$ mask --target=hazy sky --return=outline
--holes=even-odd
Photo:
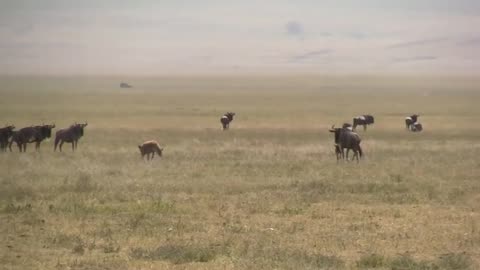
[[[362,73],[435,73],[480,74],[480,0],[309,0],[262,0],[221,1],[209,0],[146,0],[142,1],[100,0],[0,0],[0,73],[17,74],[117,74],[148,75],[163,74],[269,72]]]

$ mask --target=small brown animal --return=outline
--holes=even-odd
[[[144,159],[144,156],[147,155],[147,160],[153,159],[155,155],[155,151],[161,158],[162,154],[163,148],[160,147],[158,143],[154,140],[144,142],[142,145],[138,145],[139,148],[141,153],[142,159]],[[152,154],[151,158],[150,159],[150,154]]]

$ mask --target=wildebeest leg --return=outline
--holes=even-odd
[[[62,140],[59,145],[59,151],[62,152],[62,147],[64,143],[64,141]]]
[[[26,152],[27,143],[25,143],[27,142],[23,143],[23,152]]]
[[[36,151],[39,151],[40,145],[40,141],[37,141],[36,144]]]
[[[72,153],[75,149],[75,141],[72,141]]]
[[[349,161],[349,158],[348,157],[350,149],[348,148],[347,147],[346,154],[346,160]]]
[[[152,159],[151,157],[152,161],[155,155],[155,152],[152,152]]]
[[[365,124],[362,126],[364,127],[364,131],[368,130],[367,129],[367,125]]]

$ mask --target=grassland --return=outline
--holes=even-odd
[[[126,78],[109,78],[1,77],[0,82],[0,124],[13,123],[18,127],[45,122],[56,122],[57,129],[78,121],[89,121],[85,136],[80,140],[78,152],[72,153],[66,144],[62,153],[53,153],[53,140],[42,143],[41,151],[36,153],[30,144],[26,153],[0,153],[0,268],[5,269],[480,269],[480,113],[480,80],[468,78],[356,77],[324,77],[306,76],[262,77],[246,76],[242,77],[129,78],[134,89],[118,89],[118,83]],[[327,129],[333,124],[339,125],[362,113],[375,114],[376,122],[367,132],[359,131],[366,156],[360,163],[336,163],[331,135]],[[137,145],[147,139],[157,139],[165,149],[163,158],[146,163],[140,159]],[[417,134],[404,131],[404,116],[420,112],[425,131]],[[228,132],[222,132],[218,117],[226,111],[235,111],[237,115]]]

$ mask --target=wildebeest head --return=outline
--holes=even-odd
[[[332,125],[331,129],[329,131],[333,133],[334,133],[334,135],[335,139],[334,139],[336,144],[340,143],[339,142],[340,135],[342,128],[335,128],[335,125]]]
[[[374,117],[371,115],[364,115],[365,120],[367,124],[373,124],[374,122]]]
[[[74,132],[76,134],[81,137],[84,135],[84,129],[88,124],[86,121],[85,124],[77,124],[75,121],[75,124],[71,126],[71,128]]]
[[[161,158],[163,151],[163,149],[165,148],[157,148],[157,151],[156,149],[158,156],[160,156]]]
[[[12,123],[11,125],[6,125],[4,129],[8,131],[7,132],[10,136],[12,132],[13,134],[13,129],[15,129],[15,127]]]
[[[235,116],[235,113],[233,112],[228,112],[224,115],[228,117],[227,118],[231,121],[232,121],[234,116]]]
[[[412,123],[414,123],[418,121],[419,114],[418,116],[418,114],[414,114],[410,116],[410,117],[412,121]]]
[[[46,138],[50,138],[51,137],[52,129],[55,128],[55,124],[49,125],[42,124],[44,125],[40,126],[40,132],[42,136],[42,137]]]

